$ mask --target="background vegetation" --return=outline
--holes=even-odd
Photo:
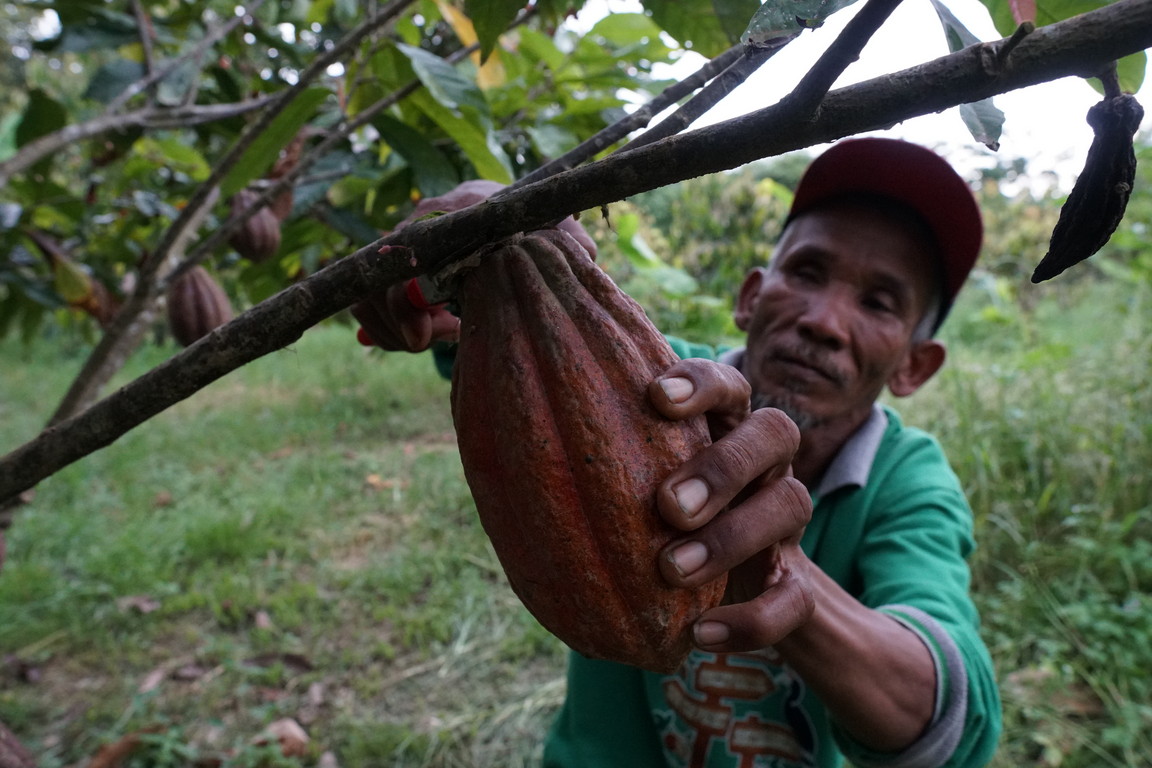
[[[448,388],[427,357],[371,352],[354,343],[351,326],[335,322],[314,329],[297,345],[246,367],[42,484],[10,533],[10,558],[0,579],[0,719],[27,740],[45,766],[73,765],[108,745],[136,739],[136,765],[311,765],[324,756],[340,765],[501,766],[530,764],[563,693],[563,649],[526,614],[509,590],[478,523],[460,470],[446,404]],[[1149,761],[1152,718],[1152,508],[1152,417],[1149,279],[1139,254],[1147,197],[1110,250],[1070,279],[1039,287],[1025,284],[1060,201],[1054,193],[1000,196],[993,171],[983,196],[991,228],[986,256],[946,329],[953,362],[922,394],[894,404],[913,422],[939,434],[969,492],[979,525],[974,584],[1003,689],[1008,725],[996,766],[1136,766]],[[598,222],[605,267],[637,293],[669,331],[714,343],[733,338],[725,322],[729,262],[710,264],[706,242],[748,240],[751,254],[771,244],[740,218],[771,228],[776,189],[770,168],[750,168],[738,175],[678,185],[611,214],[615,231]],[[80,365],[85,347],[81,330],[62,322],[27,346],[12,337],[0,345],[0,440],[14,444],[39,430],[44,411]],[[304,757],[288,759],[255,744],[267,725],[289,717],[312,737]],[[165,340],[146,348],[121,375],[129,378],[172,352]],[[697,211],[703,185],[714,205]]]

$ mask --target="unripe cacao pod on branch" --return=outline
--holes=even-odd
[[[452,408],[465,474],[481,520],[515,592],[542,625],[579,653],[663,672],[675,671],[691,648],[691,624],[723,598],[724,578],[696,589],[674,588],[663,579],[658,566],[659,551],[680,533],[662,520],[656,509],[655,491],[673,470],[710,442],[705,420],[671,421],[661,416],[650,403],[647,386],[676,361],[675,354],[635,301],[622,292],[567,232],[546,229],[513,239],[475,258],[457,287],[463,327],[453,377]]]
[[[231,304],[223,289],[202,266],[195,266],[177,278],[169,287],[166,298],[169,326],[175,339],[183,346],[188,346],[218,327],[231,320],[233,315]]]
[[[229,240],[229,244],[243,257],[255,263],[261,263],[275,256],[281,246],[281,231],[280,220],[271,208],[264,206],[242,223]],[[232,214],[240,213],[251,205],[258,196],[255,191],[245,188],[232,197],[230,205]]]

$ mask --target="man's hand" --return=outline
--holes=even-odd
[[[406,284],[392,286],[369,297],[351,308],[352,315],[361,323],[360,341],[389,350],[416,352],[425,350],[435,341],[455,342],[459,339],[460,320],[440,305],[430,307],[419,305],[410,299]],[[395,227],[397,232],[414,221],[435,212],[448,213],[463,209],[487,199],[504,187],[499,183],[481,180],[473,180],[462,183],[446,194],[421,200],[405,220]],[[569,216],[556,226],[568,232],[596,259],[597,248],[593,240],[576,220]]]
[[[749,412],[749,385],[736,368],[703,360],[682,360],[650,386],[650,398],[661,414],[677,420],[706,413],[714,443],[671,474],[658,491],[658,508],[667,522],[691,534],[669,544],[662,553],[661,568],[669,583],[693,587],[729,572],[727,604],[706,612],[695,625],[697,646],[712,651],[747,651],[772,645],[809,620],[814,606],[808,568],[810,563],[798,544],[811,515],[811,500],[805,487],[791,475],[790,463],[799,445],[799,430],[789,418],[775,408]]]

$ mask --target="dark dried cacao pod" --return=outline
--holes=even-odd
[[[724,578],[698,589],[673,588],[659,574],[658,552],[680,533],[660,519],[655,502],[655,488],[680,464],[710,442],[705,420],[674,422],[660,416],[648,399],[647,386],[678,359],[635,301],[618,289],[569,233],[545,230],[516,238],[479,258],[457,287],[463,325],[453,380],[452,409],[464,470],[482,522],[516,594],[542,625],[579,653],[663,672],[675,671],[691,648],[691,625],[702,612],[720,603]]]
[[[241,256],[255,263],[261,263],[276,255],[281,245],[281,237],[280,220],[272,209],[266,206],[260,209],[243,223],[230,238],[229,243]],[[231,201],[231,210],[233,214],[243,211],[255,201],[257,193],[247,188],[234,195]]]
[[[1050,279],[1097,253],[1109,240],[1123,218],[1136,178],[1137,159],[1134,150],[1134,135],[1139,128],[1144,114],[1143,108],[1132,95],[1119,94],[1104,99],[1089,109],[1087,120],[1094,134],[1084,168],[1062,208],[1051,238],[1048,251],[1032,273],[1031,282],[1037,283]]]
[[[230,301],[222,288],[203,267],[195,266],[172,282],[167,293],[167,310],[169,325],[175,339],[183,346],[188,346],[230,320],[233,315]]]

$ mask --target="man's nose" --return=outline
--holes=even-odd
[[[808,297],[804,311],[799,318],[798,329],[801,336],[814,343],[833,349],[839,349],[847,344],[847,314],[844,304],[845,298],[828,292]]]

